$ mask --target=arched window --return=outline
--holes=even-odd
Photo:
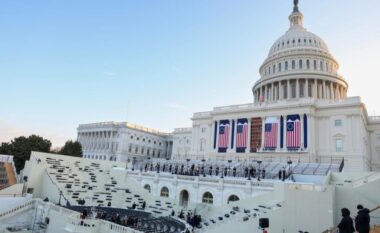
[[[303,61],[301,60],[299,60],[299,69],[302,69],[303,67]]]
[[[269,67],[268,72],[270,76],[271,73],[271,67]]]
[[[164,186],[164,188],[163,186],[160,192],[160,196],[163,197],[169,197],[169,189],[168,188]]]
[[[285,61],[285,70],[288,70],[288,61]]]
[[[273,66],[273,75],[275,73],[276,69],[275,63]]]
[[[147,185],[144,185],[144,189],[146,190],[150,193],[151,192],[151,188],[149,184],[145,184]]]
[[[282,69],[281,64],[281,63],[278,64],[279,70],[280,73],[281,71],[281,67]]]
[[[317,68],[317,61],[315,60],[313,61],[314,65],[313,63],[314,69],[315,71]]]
[[[292,60],[292,69],[295,69],[295,60]]]
[[[323,70],[323,63],[324,62],[320,61],[320,70],[324,71]]]
[[[236,195],[231,195],[228,199],[227,204],[231,202],[239,201],[240,200],[238,196]]]
[[[213,204],[213,196],[210,192],[206,192],[205,194],[204,192],[202,199],[202,203],[211,204]]]
[[[310,69],[310,61],[308,59],[306,62],[306,68],[309,69]]]

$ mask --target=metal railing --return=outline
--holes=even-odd
[[[338,227],[336,225],[335,227],[331,227],[331,228],[324,231],[321,233],[338,233],[339,231]],[[370,210],[370,213],[372,213],[379,209],[380,209],[380,205]],[[372,220],[375,217],[376,219],[379,218],[380,218],[380,217],[378,217],[373,216],[370,214]],[[378,224],[374,224],[372,221],[371,225],[372,223],[372,227],[377,226],[378,226]]]

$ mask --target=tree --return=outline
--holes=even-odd
[[[61,149],[59,152],[59,154],[68,155],[78,157],[82,157],[82,148],[81,144],[77,141],[73,142],[74,141],[70,140],[65,143],[65,144]]]
[[[51,145],[52,145],[50,141],[39,136],[35,135],[31,135],[28,137],[23,136],[15,138],[9,143],[2,143],[0,147],[0,153],[12,155],[14,156],[14,161],[17,172],[19,172],[24,166],[26,160],[29,160],[31,152],[33,151],[46,152],[50,152]]]

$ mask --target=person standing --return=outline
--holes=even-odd
[[[358,206],[357,204],[358,213],[355,219],[355,227],[358,233],[369,233],[370,229],[370,218],[369,213],[370,211],[366,208],[364,208],[360,203]]]
[[[353,221],[351,217],[350,216],[350,212],[347,208],[343,208],[341,209],[342,217],[340,224],[339,222],[338,229],[339,229],[339,233],[351,233],[355,232],[354,226],[353,225]]]

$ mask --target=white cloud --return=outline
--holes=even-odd
[[[40,136],[51,141],[52,143],[52,148],[60,147],[63,146],[66,141],[72,139],[58,132],[49,131],[45,130],[39,130],[27,128],[16,126],[10,122],[2,119],[0,119],[0,143],[3,142],[9,142],[16,137],[22,136],[26,136],[26,137],[30,135],[35,134]],[[74,139],[71,140],[75,140],[75,137]]]
[[[174,102],[169,102],[171,103],[168,103],[164,106],[171,109],[183,110],[187,110],[188,109],[184,106],[178,103]]]

